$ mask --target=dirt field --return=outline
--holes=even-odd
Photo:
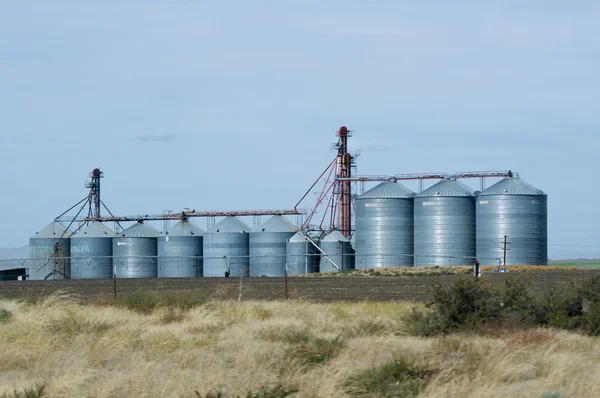
[[[435,282],[449,282],[460,276],[446,275],[434,276],[425,276],[357,278],[324,277],[316,278],[289,278],[288,287],[289,297],[318,302],[347,301],[424,301],[428,299],[428,286]],[[188,292],[196,297],[220,299],[238,299],[240,295],[240,278],[161,278],[159,279],[117,279],[117,295],[121,297],[140,288],[150,291],[167,292]],[[0,282],[0,298],[37,299],[60,290],[66,291],[87,302],[101,301],[113,297],[113,279],[108,279],[93,280],[21,281]],[[495,273],[484,274],[484,278],[492,284],[501,283],[505,278],[516,277],[529,281],[533,290],[541,291],[555,285],[566,284],[573,281],[594,276],[600,276],[600,270],[575,271],[571,270],[554,270],[542,272],[526,272],[499,274]],[[244,278],[241,282],[241,300],[276,300],[285,298],[285,286],[283,278]]]

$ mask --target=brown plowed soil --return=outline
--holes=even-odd
[[[347,301],[428,301],[428,286],[436,282],[450,282],[462,276],[456,275],[444,275],[436,276],[353,278],[333,277],[307,278],[288,278],[288,297],[320,302]],[[148,291],[188,293],[198,298],[237,299],[240,294],[240,278],[158,278],[156,279],[117,279],[117,296],[122,297],[141,288]],[[113,279],[100,279],[96,280],[14,281],[0,281],[0,297],[18,299],[35,300],[59,291],[65,291],[86,302],[101,302],[113,298]],[[496,273],[484,274],[483,279],[492,284],[498,284],[507,278],[513,277],[526,280],[534,291],[540,292],[552,287],[595,276],[600,276],[600,271],[589,270],[581,271],[564,270],[540,272]],[[284,278],[244,278],[241,282],[241,298],[245,300],[276,300],[285,298],[285,287]]]

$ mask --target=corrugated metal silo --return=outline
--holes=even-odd
[[[259,277],[263,276],[274,277],[278,277],[285,276],[286,258],[286,243],[297,232],[297,228],[281,216],[276,215],[271,218],[259,226],[250,233],[249,240],[249,253],[250,257],[249,264],[251,277]]]
[[[504,254],[503,243],[505,234],[508,242],[506,256],[506,264],[521,264],[536,265],[547,264],[547,195],[542,191],[525,182],[519,178],[505,178],[477,195],[476,204],[476,228],[477,258],[481,265],[498,265],[498,258],[503,259]]]
[[[183,220],[172,226],[166,233],[160,235],[157,239],[158,247],[158,277],[191,277],[202,276],[203,234],[205,232],[193,223],[187,220]]]
[[[117,278],[151,278],[157,276],[157,238],[159,232],[142,222],[137,223],[118,234],[113,239],[113,264],[115,268]]]
[[[286,246],[286,258],[288,269],[288,275],[292,276],[301,274],[318,272],[320,254],[313,244],[309,243],[306,239],[306,234],[300,230],[288,240]]]
[[[355,233],[356,268],[363,269],[367,268],[403,266],[413,266],[414,242],[413,198],[414,193],[402,185],[392,182],[383,182],[355,199],[356,212]]]
[[[82,228],[73,235],[71,239],[71,278],[76,279],[99,278],[111,278],[113,273],[112,254],[113,247],[112,239],[115,233],[103,224],[98,222],[92,222]]]
[[[229,216],[207,230],[204,235],[203,253],[204,255],[204,277],[224,277],[226,271],[230,271],[230,276],[249,276],[249,233],[251,230],[248,226],[236,218]]]
[[[72,232],[57,222],[53,222],[30,237],[29,275],[29,279],[33,280],[56,279],[66,279],[70,278],[70,236]],[[55,254],[55,244],[60,243],[58,250]]]
[[[325,255],[321,254],[320,265],[320,272],[330,272],[354,269],[354,257],[351,245],[350,240],[338,231],[332,231],[320,241],[319,246],[322,251],[326,253],[328,258],[336,264],[339,269],[336,269],[325,257]]]
[[[445,180],[437,183],[414,197],[414,250],[416,266],[430,265],[447,266],[472,265],[475,259],[475,199],[471,189],[457,181]]]

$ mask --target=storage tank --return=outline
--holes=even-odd
[[[280,277],[285,276],[286,258],[286,243],[299,230],[282,216],[276,215],[250,232],[249,241],[249,264],[251,277],[259,277],[263,276],[274,277]]]
[[[203,235],[204,231],[189,220],[183,220],[178,222],[157,238],[158,266],[158,277],[191,277],[202,276]]]
[[[113,251],[112,240],[115,234],[111,229],[99,222],[91,222],[79,230],[72,236],[70,245],[71,257],[71,279],[77,279],[100,278],[111,278],[113,273],[113,262],[112,255]]]
[[[414,197],[414,256],[416,266],[432,265],[441,266],[449,266],[472,265],[475,259],[476,246],[475,241],[475,198],[471,189],[463,184],[454,180],[442,180]]]
[[[498,265],[498,258],[503,260],[504,254],[504,236],[507,235],[507,243],[506,261],[507,265],[516,264],[538,265],[547,264],[547,195],[542,191],[529,184],[517,177],[509,177],[500,181],[477,195],[476,202],[476,245],[477,259],[481,265]]]
[[[118,234],[113,239],[113,265],[115,268],[117,278],[151,278],[157,276],[157,237],[160,233],[154,229],[140,221]]]
[[[70,237],[72,232],[57,222],[53,222],[30,237],[29,276],[29,280],[60,279],[70,279]]]
[[[224,277],[226,272],[230,272],[230,277],[249,276],[249,233],[251,230],[248,226],[236,218],[229,216],[207,230],[204,235],[203,253],[204,255],[204,277]]]
[[[333,230],[323,238],[320,241],[319,246],[323,252],[327,253],[327,257],[337,265],[338,269],[336,269],[330,261],[328,261],[324,254],[321,254],[320,265],[320,272],[330,272],[354,269],[354,254],[351,245],[350,240],[347,238],[337,230]]]
[[[319,260],[320,256],[319,252],[313,244],[307,241],[305,232],[299,231],[288,240],[286,244],[286,258],[288,269],[288,275],[292,276],[301,274],[318,272],[319,268]]]
[[[383,182],[356,198],[355,203],[356,208],[355,233],[356,267],[361,269],[370,268],[378,268],[400,266],[413,266],[414,242],[413,198],[415,194],[404,186],[394,182]]]

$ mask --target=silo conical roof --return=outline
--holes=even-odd
[[[298,231],[296,234],[291,237],[288,241],[291,243],[302,243],[306,242],[306,233],[302,232],[303,231]]]
[[[296,227],[287,220],[281,216],[275,215],[265,222],[260,225],[252,231],[253,233],[268,232],[281,232],[294,233],[298,231]]]
[[[119,237],[140,238],[150,238],[157,237],[160,233],[148,225],[147,225],[142,222],[138,222],[131,226],[122,232],[118,235]]]
[[[486,196],[509,195],[546,195],[543,191],[536,188],[530,184],[517,177],[506,177],[477,195],[480,196]]]
[[[390,199],[411,198],[414,196],[414,192],[411,191],[407,188],[400,184],[393,182],[382,182],[382,183],[369,190],[363,194],[356,199]]]
[[[461,183],[457,181],[453,180],[442,180],[420,193],[415,196],[416,198],[433,197],[469,197],[473,196],[473,190]]]
[[[55,221],[45,227],[39,231],[34,234],[31,238],[41,238],[39,239],[48,238],[59,238],[62,236],[65,238],[67,238],[73,233],[61,224]]]
[[[247,233],[252,230],[245,224],[236,218],[231,216],[229,216],[224,219],[212,227],[207,230],[206,233],[240,233],[244,232]]]
[[[188,220],[182,220],[177,223],[169,228],[164,235],[175,236],[199,236],[199,237],[203,236],[204,232],[202,229],[192,222]]]
[[[103,224],[99,222],[94,221],[85,226],[78,231],[73,235],[73,238],[85,238],[83,237],[92,238],[101,238],[105,237],[110,238],[115,236],[115,233],[109,228]]]
[[[332,230],[326,237],[321,240],[321,242],[350,242],[350,240],[337,230]]]

